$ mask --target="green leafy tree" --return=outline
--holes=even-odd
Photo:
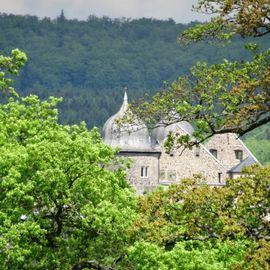
[[[42,102],[35,96],[31,95],[24,98],[18,96],[10,98],[8,102],[0,105],[0,146],[1,150],[0,167],[0,253],[1,269],[111,269],[123,255],[126,251],[128,240],[125,232],[136,215],[134,194],[128,185],[125,178],[125,166],[115,156],[115,151],[104,144],[97,129],[88,132],[85,124],[70,126],[59,125],[56,107],[60,99],[52,98]],[[17,68],[26,60],[25,55],[16,49],[10,58],[2,58],[1,65],[12,73],[16,73]],[[10,86],[10,81],[2,77],[3,89]]]
[[[209,187],[199,175],[193,179],[183,179],[179,185],[172,185],[166,190],[161,189],[139,198],[138,203],[139,214],[132,226],[129,233],[136,242],[129,250],[130,260],[139,266],[135,269],[168,269],[269,269],[269,241],[270,225],[269,216],[270,204],[269,195],[270,173],[269,166],[264,168],[259,166],[245,170],[245,176],[235,179],[228,179],[226,186],[222,187]]]
[[[179,121],[185,120],[194,124],[195,128],[193,135],[194,139],[184,136],[169,136],[167,145],[169,149],[174,143],[190,147],[216,134],[232,132],[242,135],[270,121],[270,97],[269,93],[270,81],[270,49],[260,52],[256,44],[248,43],[245,48],[253,52],[254,56],[251,61],[236,61],[232,62],[225,60],[220,64],[209,65],[204,62],[199,62],[192,68],[189,76],[183,77],[169,85],[165,85],[164,91],[154,96],[151,102],[139,101],[140,106],[135,104],[134,109],[140,117],[146,120],[149,125],[161,122],[166,125]],[[183,43],[203,40],[222,39],[228,40],[235,34],[240,34],[244,37],[250,36],[256,37],[265,35],[269,33],[269,16],[270,12],[269,1],[234,1],[228,0],[220,1],[200,0],[198,4],[197,10],[209,12],[218,15],[208,23],[197,25],[183,32],[178,41]]]
[[[235,34],[239,34],[244,37],[250,36],[255,37],[260,37],[270,33],[270,5],[268,0],[242,0],[238,1],[232,0],[198,0],[197,5],[193,8],[197,11],[206,13],[217,16],[213,18],[210,22],[203,25],[197,25],[192,29],[184,32],[181,38],[188,42],[201,40],[206,38],[215,39],[227,39]]]
[[[13,87],[11,86],[13,82],[13,78],[7,77],[7,75],[17,75],[19,71],[20,68],[26,63],[27,59],[27,58],[26,54],[22,52],[18,49],[13,49],[10,56],[6,56],[0,55],[0,90],[3,92],[9,92],[9,93],[17,95]]]
[[[128,250],[128,259],[135,266],[128,269],[149,270],[153,270],[157,269],[164,270],[175,270],[179,269],[198,270],[218,270],[222,269],[227,270],[237,267],[239,263],[243,261],[245,252],[247,247],[245,242],[238,241],[230,242],[230,241],[214,243],[209,242],[190,241],[178,242],[172,250],[167,250],[152,243],[142,242],[138,242]]]
[[[249,133],[248,132],[248,136],[245,136],[244,141],[245,139],[245,144],[251,149],[255,156],[259,158],[260,162],[264,165],[268,164],[270,162],[269,158],[270,148],[270,129],[269,125],[265,125],[261,127]]]
[[[22,70],[22,76],[16,78],[14,86],[21,95],[36,94],[42,99],[46,99],[51,95],[65,98],[59,106],[59,122],[67,124],[76,124],[85,121],[89,127],[97,126],[101,127],[109,116],[116,112],[120,105],[122,96],[123,86],[128,85],[130,99],[142,97],[146,91],[150,96],[162,88],[163,81],[171,82],[181,76],[188,74],[189,68],[198,61],[206,61],[210,64],[219,62],[226,58],[232,61],[236,59],[249,60],[249,54],[243,47],[244,41],[239,37],[235,37],[229,46],[217,49],[214,45],[204,42],[194,44],[187,50],[184,46],[180,46],[175,42],[177,35],[196,23],[191,23],[187,25],[176,23],[171,19],[164,21],[146,18],[133,20],[123,18],[119,19],[101,18],[90,16],[87,21],[72,20],[65,18],[63,14],[54,19],[45,18],[41,19],[34,16],[9,15],[1,13],[0,18],[0,41],[1,53],[6,54],[15,46],[26,52],[30,60]],[[266,35],[259,39],[260,46],[265,49],[269,43],[270,36]]]

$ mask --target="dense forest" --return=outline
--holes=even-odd
[[[17,47],[26,52],[29,59],[20,76],[15,82],[15,87],[23,96],[33,92],[44,99],[51,95],[65,98],[60,105],[60,122],[70,124],[85,121],[89,127],[97,126],[101,127],[107,118],[118,109],[122,100],[123,88],[128,86],[130,99],[143,96],[145,93],[152,94],[161,89],[165,81],[170,82],[182,75],[188,74],[190,67],[200,60],[215,63],[221,61],[225,58],[230,60],[239,59],[247,60],[252,55],[243,48],[248,39],[234,38],[228,46],[224,47],[202,42],[187,47],[177,44],[176,39],[180,33],[196,22],[187,25],[175,23],[171,18],[165,21],[144,18],[133,20],[127,18],[113,19],[106,17],[99,18],[91,14],[86,21],[70,20],[66,19],[63,12],[56,19],[40,18],[33,16],[24,16],[0,14],[0,42],[1,54],[8,54],[13,48]],[[270,37],[266,36],[259,40],[262,50],[270,44]],[[249,145],[254,147],[259,136],[253,134],[249,139]],[[266,136],[267,126],[259,137],[263,140],[269,142]]]

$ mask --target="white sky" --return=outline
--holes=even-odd
[[[127,18],[138,18],[145,17],[150,18],[165,19],[172,18],[177,22],[185,23],[196,20],[204,21],[208,19],[208,16],[191,11],[192,7],[197,1],[195,0],[0,0],[0,13],[8,13],[26,15],[24,14],[34,15],[41,17],[47,17],[56,18],[60,13],[62,8],[66,17],[70,19],[75,18],[82,20],[85,20],[90,14],[98,16],[108,16],[112,18],[126,17]]]

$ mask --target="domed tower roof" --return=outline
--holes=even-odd
[[[186,133],[187,134],[192,135],[193,131],[194,133],[194,129],[193,127],[189,122],[185,121],[182,121],[168,125],[166,125],[162,123],[157,125],[157,127],[153,129],[152,135],[152,139],[153,143],[157,144],[161,144],[168,135],[171,131],[172,132],[176,131],[180,129]]]
[[[129,124],[123,123],[125,124],[119,124],[118,122],[128,111],[128,99],[125,91],[123,103],[119,111],[114,115],[109,118],[105,123],[103,127],[103,138],[105,143],[114,147],[120,147],[124,151],[147,150],[151,148],[148,129],[144,123],[138,119],[135,118],[134,122]]]

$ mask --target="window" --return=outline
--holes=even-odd
[[[221,183],[221,181],[222,173],[218,173],[218,182]]]
[[[211,149],[209,150],[212,155],[216,158],[217,158],[217,150],[215,149]]]
[[[235,150],[235,155],[236,159],[241,160],[243,159],[243,151],[241,150]]]
[[[141,166],[141,178],[147,178],[148,176],[148,167],[143,166],[142,168]]]

